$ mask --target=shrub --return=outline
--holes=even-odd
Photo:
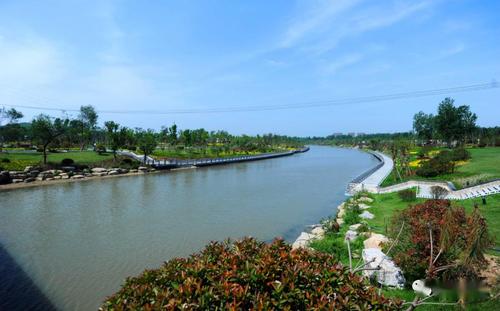
[[[404,226],[398,241],[393,248],[393,257],[395,261],[403,270],[407,281],[411,284],[415,279],[443,277],[443,280],[453,280],[464,276],[463,272],[467,271],[468,278],[477,278],[479,271],[485,263],[483,252],[491,243],[487,230],[486,223],[477,210],[467,217],[463,207],[452,206],[448,200],[429,200],[423,203],[408,207],[400,213],[394,216],[389,229],[389,237],[396,238],[404,222]],[[431,253],[430,232],[432,230],[433,250],[433,258],[435,262],[429,270],[429,265]],[[439,267],[449,267],[439,272]],[[442,253],[437,257],[438,252]]]
[[[3,163],[10,163],[11,162],[10,159],[6,158],[2,158],[0,162]]]
[[[445,150],[440,152],[437,156],[423,163],[421,167],[417,169],[416,174],[423,177],[433,177],[437,176],[441,174],[450,173],[454,173],[455,164],[453,161],[453,153],[447,150]]]
[[[361,210],[358,205],[354,205],[352,206],[347,206],[345,212],[345,213],[342,218],[343,218],[344,224],[349,225],[358,224],[361,220],[361,219],[359,215],[361,214]]]
[[[344,266],[335,262],[331,255],[302,249],[294,250],[282,240],[276,240],[270,244],[261,243],[250,237],[240,241],[220,243],[213,242],[200,252],[185,259],[173,259],[167,262],[159,269],[147,270],[137,277],[128,279],[122,289],[104,302],[102,309],[106,310],[127,309],[133,310],[142,309],[156,309],[243,310],[271,310],[349,309],[364,310],[368,309],[387,310],[398,310],[401,306],[399,301],[395,301],[378,294],[376,290],[365,283],[360,276],[351,274]]]
[[[468,151],[464,148],[458,148],[454,150],[453,149],[451,156],[453,161],[465,161],[470,159],[471,157],[470,152]]]
[[[400,197],[402,201],[407,202],[415,201],[416,199],[416,190],[412,189],[406,189],[398,192],[398,196]]]
[[[445,188],[438,186],[432,186],[430,189],[431,194],[434,200],[435,199],[444,199],[448,193],[448,189],[447,191]]]
[[[62,166],[70,166],[74,165],[75,161],[74,160],[69,158],[66,158],[62,160],[61,163]]]
[[[2,172],[4,173],[0,173],[0,185],[8,184],[12,182],[12,179],[9,173],[7,172]]]

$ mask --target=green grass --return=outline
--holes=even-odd
[[[403,178],[403,181],[410,180],[423,180],[446,181],[451,181],[459,188],[467,187],[467,182],[472,183],[479,181],[482,182],[495,179],[500,177],[500,156],[500,147],[489,147],[487,148],[470,148],[466,149],[471,153],[471,159],[466,163],[464,165],[458,166],[453,174],[445,174],[430,178],[426,178],[415,175],[407,178]],[[383,182],[381,186],[387,186],[399,183],[402,181],[394,179],[394,174],[391,173]]]
[[[63,159],[68,158],[73,159],[77,164],[84,165],[93,165],[108,162],[113,159],[113,155],[108,153],[100,155],[98,153],[91,151],[71,151],[73,152],[59,153],[49,153],[47,159],[48,162],[56,163],[60,163]],[[0,154],[0,165],[5,170],[22,170],[27,166],[34,166],[42,164],[43,160],[43,153],[4,153]],[[2,163],[1,159],[9,159],[11,163]]]
[[[255,152],[233,151],[217,151],[210,148],[191,148],[187,149],[157,149],[153,152],[153,156],[157,158],[167,158],[188,159],[211,158],[219,158],[239,156],[248,155],[254,155],[263,153],[261,152]],[[284,150],[271,149],[266,151],[267,152],[283,151]]]

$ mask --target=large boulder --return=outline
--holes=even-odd
[[[92,173],[100,173],[107,172],[107,169],[105,168],[96,167],[98,168],[93,168],[91,169]]]
[[[359,215],[360,218],[365,219],[373,219],[374,217],[375,216],[371,213],[367,211],[365,211]]]
[[[364,244],[364,248],[376,248],[381,249],[383,244],[387,243],[389,241],[387,237],[381,234],[373,233],[372,233],[370,237],[363,242]]]
[[[121,173],[117,170],[112,170],[107,173],[109,175],[117,175]]]
[[[12,178],[9,172],[7,171],[4,171],[0,172],[0,185],[8,184],[12,182]]]
[[[403,288],[405,283],[405,279],[403,274],[400,268],[396,266],[394,262],[378,248],[365,248],[362,252],[362,257],[365,264],[365,270],[363,270],[363,274],[367,277],[376,281],[380,284],[387,286],[399,288]]]
[[[373,201],[374,200],[368,197],[361,197],[356,201],[361,202],[368,203],[372,203]]]
[[[310,242],[314,239],[315,239],[315,235],[306,232],[302,232],[292,245],[292,249],[303,248],[307,248]]]

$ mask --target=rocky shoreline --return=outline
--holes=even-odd
[[[388,244],[390,241],[386,236],[377,233],[371,232],[365,220],[374,218],[373,214],[369,212],[370,204],[375,201],[368,196],[360,195],[346,200],[337,207],[337,212],[334,218],[323,223],[310,226],[310,230],[301,233],[292,245],[292,249],[303,248],[311,249],[310,244],[315,241],[323,239],[329,231],[338,234],[342,234],[341,229],[344,225],[344,242],[348,244],[358,239],[363,238],[363,248],[361,256],[364,264],[368,269],[363,270],[363,276],[372,279],[376,279],[379,283],[390,287],[403,288],[405,281],[402,271],[383,251],[383,246]],[[349,225],[349,227],[345,229],[344,217],[349,209],[355,209],[359,210],[359,218],[362,220],[358,223]]]
[[[0,172],[0,180],[9,181],[7,184],[0,184],[0,191],[5,190],[19,189],[26,188],[49,185],[53,185],[71,182],[83,181],[110,178],[116,177],[133,176],[148,174],[152,173],[163,172],[149,167],[141,166],[136,169],[112,168],[102,168],[98,167],[90,169],[85,169],[81,171],[77,171],[71,167],[66,168],[41,171],[36,168],[27,166],[24,171],[4,171]]]

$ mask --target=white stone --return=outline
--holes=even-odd
[[[432,295],[432,289],[426,286],[424,281],[422,280],[415,280],[412,284],[412,289],[417,293],[419,293],[428,296]]]
[[[363,203],[359,203],[361,204],[358,204],[359,208],[365,210],[370,208],[372,207]]]
[[[85,177],[82,175],[75,175],[70,178],[74,179],[82,179]]]
[[[351,230],[355,231],[359,229],[359,227],[363,224],[361,224],[357,223],[359,224],[354,224],[349,226],[349,230]]]
[[[149,169],[147,167],[141,166],[137,168],[139,169],[137,170],[142,171],[146,171]]]
[[[121,174],[116,170],[112,170],[107,173],[109,175],[116,175]]]
[[[302,232],[292,245],[292,249],[305,248],[307,248],[309,243],[316,237],[312,234],[306,232]]]
[[[375,216],[371,213],[367,211],[364,211],[364,212],[360,214],[360,217],[363,219],[373,219],[374,217]]]
[[[362,197],[358,199],[359,202],[372,203],[373,201],[374,200],[368,197]]]
[[[23,179],[12,179],[12,183],[22,183],[23,181]]]
[[[92,173],[100,173],[107,172],[107,169],[105,168],[101,168],[97,167],[99,168],[92,168]]]
[[[380,249],[382,248],[382,244],[386,243],[389,241],[387,237],[381,234],[373,233],[372,233],[370,237],[363,242],[364,246],[364,248],[376,248]]]
[[[324,228],[320,226],[318,226],[316,227],[311,230],[311,234],[315,235],[316,237],[320,238],[324,237],[324,236],[326,232]]]
[[[392,287],[403,288],[405,283],[405,279],[403,274],[400,268],[396,266],[394,262],[379,249],[377,248],[365,248],[362,252],[362,257],[365,264],[365,269],[376,269],[374,270],[363,270],[363,273],[366,277],[373,278],[379,283],[383,285]]]
[[[355,240],[357,238],[358,234],[357,232],[352,230],[348,230],[345,235],[345,239],[351,241]]]

